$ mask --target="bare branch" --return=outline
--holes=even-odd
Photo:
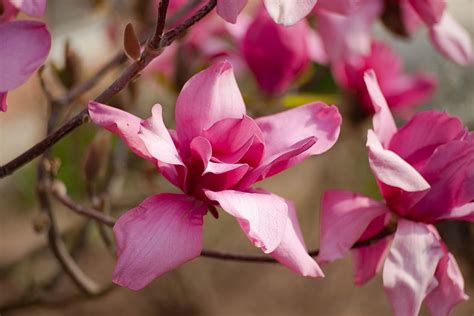
[[[61,203],[76,213],[85,217],[97,220],[99,222],[111,227],[115,224],[115,219],[107,215],[96,210],[74,202],[65,192],[62,192],[53,186],[51,193],[53,197],[54,197]]]
[[[151,40],[150,39],[149,45],[152,49],[156,49],[159,48],[161,41],[163,33],[165,27],[167,11],[168,10],[169,0],[160,0],[159,6],[158,9],[157,20],[155,33]]]

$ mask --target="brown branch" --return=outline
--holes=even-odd
[[[208,258],[232,261],[262,263],[278,263],[275,259],[266,255],[252,255],[211,250],[203,249],[200,256]],[[65,194],[60,201],[66,200],[68,204],[64,203],[64,204],[81,215],[92,218],[112,228],[116,222],[114,218],[105,215],[93,209],[87,208],[74,201]],[[371,245],[382,239],[391,235],[395,232],[396,226],[394,225],[387,226],[377,234],[366,240],[356,242],[351,248],[352,249],[360,248]],[[319,255],[319,248],[308,252],[309,256],[316,257]],[[76,210],[82,210],[79,212]]]
[[[158,49],[145,49],[140,59],[129,66],[125,69],[118,79],[117,79],[94,100],[98,102],[105,102],[122,90],[129,82],[136,78],[139,73],[155,58],[161,54],[163,49],[171,44],[177,37],[185,32],[190,27],[207,15],[217,5],[217,0],[211,0],[192,16],[176,27],[165,33],[162,37]],[[49,134],[46,138],[39,142],[23,153],[6,164],[0,167],[0,178],[10,175],[17,169],[30,162],[39,156],[68,134],[86,122],[89,118],[87,109],[84,109],[54,132]],[[92,78],[89,85],[96,84]],[[81,88],[76,94],[84,90],[86,88]],[[71,98],[64,101],[66,105]]]
[[[163,33],[165,27],[167,11],[168,10],[169,0],[160,0],[158,10],[156,27],[154,37],[150,40],[149,44],[152,49],[158,49],[160,45]]]
[[[79,215],[96,220],[101,223],[111,227],[115,224],[115,219],[110,216],[91,208],[82,205],[74,202],[65,192],[57,188],[57,186],[53,186],[51,192],[52,196],[56,198],[62,204]]]
[[[211,12],[216,5],[218,0],[209,0],[209,2],[192,16],[186,20],[181,24],[167,32],[163,37],[162,41],[160,46],[164,48],[170,45],[176,38],[182,34],[193,25],[199,21],[203,18],[210,12]]]
[[[176,23],[182,18],[189,12],[199,5],[199,4],[203,2],[203,0],[190,0],[185,4],[179,7],[172,16],[171,15],[169,19],[167,19],[166,24],[168,26],[172,26]]]
[[[210,250],[203,249],[201,252],[201,256],[207,258],[223,260],[232,261],[246,262],[259,263],[278,263],[278,261],[271,257],[266,255],[250,255]],[[388,226],[378,233],[369,239],[362,241],[356,242],[350,249],[355,249],[371,245],[382,239],[391,235],[395,232],[395,228]],[[319,254],[319,249],[315,249],[308,252],[311,257],[317,257]]]

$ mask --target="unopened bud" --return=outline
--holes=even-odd
[[[107,167],[108,157],[110,150],[110,134],[106,133],[98,133],[94,139],[85,156],[83,168],[84,176],[87,182],[92,183],[94,182],[104,175]]]
[[[135,32],[132,24],[128,23],[125,28],[124,35],[124,40],[123,42],[124,50],[128,57],[133,60],[138,60],[140,57],[141,53],[140,44]]]

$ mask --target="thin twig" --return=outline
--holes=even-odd
[[[232,261],[246,262],[257,263],[279,263],[276,259],[266,255],[250,255],[235,253],[217,251],[213,250],[209,250],[203,249],[201,252],[201,256],[207,258],[223,260]],[[383,230],[369,239],[362,241],[356,242],[350,249],[355,249],[360,248],[371,245],[382,239],[391,235],[395,232],[395,227],[385,227]],[[308,252],[311,257],[317,257],[319,254],[319,249],[315,249]]]
[[[166,24],[168,26],[172,26],[176,23],[187,14],[190,12],[201,3],[204,1],[202,0],[189,0],[187,3],[181,6],[175,11],[173,15],[168,18],[167,17]]]
[[[158,11],[156,27],[155,33],[151,40],[150,40],[149,44],[152,49],[157,49],[160,45],[163,33],[165,27],[167,11],[168,10],[169,0],[161,0],[159,4]]]
[[[61,203],[76,213],[85,217],[97,220],[99,222],[111,227],[115,224],[115,219],[110,216],[91,208],[89,208],[83,205],[75,203],[67,194],[58,190],[53,188],[51,191],[52,196],[54,197]]]
[[[98,102],[105,102],[122,90],[130,81],[134,80],[137,76],[150,62],[161,54],[164,48],[170,45],[179,35],[183,34],[186,30],[204,17],[213,10],[217,3],[217,0],[210,0],[207,4],[198,11],[191,17],[178,26],[167,32],[163,35],[158,49],[145,49],[140,59],[127,67],[118,79],[117,79],[94,100]],[[73,117],[60,128],[39,142],[23,153],[6,164],[0,167],[0,178],[10,175],[16,170],[39,156],[68,134],[83,124],[87,122],[89,117],[87,109],[85,109]]]

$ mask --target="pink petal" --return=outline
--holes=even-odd
[[[39,17],[44,15],[46,7],[47,1],[48,0],[8,0],[21,11],[31,16]]]
[[[355,249],[352,249],[352,257],[354,276],[354,283],[358,286],[362,286],[371,279],[379,272],[382,267],[386,257],[390,248],[391,237],[387,237],[377,241],[375,244]]]
[[[149,153],[139,135],[140,126],[142,120],[139,118],[122,110],[105,105],[94,101],[90,101],[88,107],[89,113],[91,118],[94,123],[102,127],[119,136],[134,153],[143,158],[151,161],[155,160],[151,154]]]
[[[238,188],[242,190],[246,189],[254,183],[258,181],[262,180],[275,174],[290,167],[293,163],[293,159],[304,153],[310,149],[317,141],[315,137],[309,137],[293,145],[288,148],[283,152],[275,155],[269,160],[249,172],[245,177],[239,184]]]
[[[176,165],[184,165],[184,164],[167,129],[164,124],[162,114],[162,109],[161,105],[157,104],[152,109],[152,117],[142,122],[139,130],[138,137],[141,139],[147,150],[156,160],[166,163]]]
[[[175,194],[159,194],[146,199],[137,207],[130,210],[120,217],[114,227],[114,233],[116,238],[118,259],[113,276],[113,281],[117,284],[134,290],[138,290],[144,287],[156,278],[199,256],[202,248],[202,234],[203,216],[206,212],[207,206],[201,202],[185,195]]]
[[[469,33],[460,25],[446,12],[439,23],[432,26],[429,33],[432,43],[441,54],[459,64],[464,65],[470,64],[473,60],[472,44]]]
[[[252,157],[246,157],[252,165],[257,165],[262,158],[264,145],[262,132],[254,120],[245,115],[241,119],[229,118],[218,121],[208,129],[203,132],[203,136],[207,138],[212,146],[212,156],[217,160],[228,163],[235,163],[241,161],[244,156],[250,151],[253,155]],[[250,147],[257,147],[261,150],[255,151]]]
[[[323,277],[324,275],[319,266],[313,258],[309,256],[307,250],[302,234],[293,203],[286,201],[288,208],[288,218],[284,236],[280,244],[270,255],[293,271],[303,276],[319,277]]]
[[[242,229],[252,243],[266,253],[271,253],[279,246],[283,238],[287,226],[288,216],[288,207],[284,199],[272,194],[266,193],[254,193],[229,190],[217,192],[206,191],[206,196],[211,200],[218,202],[224,210],[236,218]]]
[[[378,84],[377,78],[375,72],[372,70],[367,70],[364,75],[364,80],[373,106],[375,111],[373,118],[373,124],[375,133],[385,148],[387,147],[393,135],[396,133],[397,129],[395,122],[384,96]]]
[[[416,11],[420,17],[426,24],[430,26],[440,21],[443,14],[446,8],[446,0],[410,0],[411,4]]]
[[[0,111],[5,112],[7,109],[7,102],[6,104],[7,97],[7,93],[1,93],[0,91]]]
[[[217,4],[217,12],[222,18],[228,22],[232,23],[236,23],[237,22],[237,18],[240,13],[247,3],[247,0],[219,0]]]
[[[390,82],[386,89],[386,98],[393,110],[399,113],[410,111],[409,107],[413,107],[421,105],[431,97],[437,86],[437,82],[436,77],[426,74],[420,73],[411,75],[406,74],[402,74]]]
[[[202,186],[209,190],[213,190],[217,191],[229,189],[233,187],[242,179],[249,169],[249,166],[246,164],[235,164],[219,163],[209,162],[206,169],[203,174],[201,180]]]
[[[474,222],[474,202],[470,202],[472,203],[468,203],[461,206],[455,207],[449,211],[449,213],[439,218],[440,220],[443,219],[462,220],[472,222]]]
[[[416,32],[419,27],[423,25],[423,22],[411,3],[412,0],[400,0],[400,13],[404,28],[405,32],[410,36]]]
[[[320,233],[320,251],[318,259],[322,261],[333,261],[346,255],[354,244],[359,240],[366,229],[373,220],[389,211],[387,207],[382,203],[378,202],[367,197],[346,191],[328,191],[324,193],[322,200],[320,219],[321,224]]]
[[[190,79],[184,86],[177,100],[176,107],[176,127],[181,147],[185,150],[192,139],[196,136],[201,135],[202,131],[209,128],[218,121],[227,118],[242,118],[245,113],[245,105],[234,77],[232,66],[227,62],[220,62],[202,71]]]
[[[324,47],[324,44],[320,34],[315,30],[310,29],[308,34],[307,36],[309,55],[310,59],[314,62],[322,65],[326,65],[329,61],[329,58],[326,51]]]
[[[456,117],[450,117],[445,113],[431,110],[418,113],[393,136],[388,148],[419,170],[437,147],[454,140],[459,140],[466,136],[467,132],[463,125],[462,121]]]
[[[429,183],[409,164],[394,152],[393,151],[384,149],[377,137],[371,129],[368,132],[367,146],[369,151],[369,163],[373,173],[379,181],[389,186],[401,189],[407,192],[416,192],[428,190],[430,187]]]
[[[51,37],[45,24],[41,22],[31,21],[13,21],[4,24],[0,24],[0,67],[1,71],[0,78],[0,93],[4,93],[17,87],[25,82],[39,66],[43,64],[47,57],[51,46]]]
[[[330,149],[335,143],[339,135],[342,119],[336,106],[328,106],[321,102],[316,102],[282,112],[269,116],[258,118],[256,121],[263,133],[265,144],[265,155],[262,164],[266,162],[270,162],[283,153],[287,152],[289,148],[302,141],[311,137],[317,138],[317,142],[307,150],[290,159],[284,169],[279,170],[273,173],[281,171],[299,162],[312,155],[318,155]]]
[[[264,0],[265,6],[269,14],[273,19],[277,23],[287,26],[295,24],[302,19],[311,12],[317,0]]]
[[[430,311],[432,316],[449,316],[450,312],[454,306],[469,298],[464,292],[464,282],[463,277],[455,259],[451,253],[446,252],[441,260],[439,262],[435,274],[438,284],[438,286],[426,297],[425,301]]]
[[[210,143],[206,138],[201,136],[196,136],[191,142],[189,146],[189,154],[186,159],[185,174],[185,178],[183,181],[183,191],[191,195],[198,196],[205,199],[200,184],[201,177],[205,169],[207,168],[211,158],[212,152],[212,148]]]
[[[210,143],[206,138],[201,136],[197,136],[191,141],[190,146],[190,162],[187,163],[187,166],[191,169],[195,169],[193,170],[199,169],[201,173],[206,169],[209,163],[212,156],[212,147]]]
[[[443,250],[438,240],[427,225],[406,220],[400,219],[398,222],[397,230],[388,256],[385,262],[383,273],[384,288],[396,316],[418,316],[422,302],[432,289],[432,286],[436,268],[443,255]]]
[[[417,205],[413,209],[409,214],[413,217],[419,219],[425,222],[431,222],[440,218],[459,217],[469,217],[469,213],[460,214],[458,208],[454,214],[450,214],[451,210],[474,201],[474,146],[469,141],[452,141],[450,143],[440,146],[433,154],[422,169],[421,172],[423,176],[431,185],[431,189]]]

